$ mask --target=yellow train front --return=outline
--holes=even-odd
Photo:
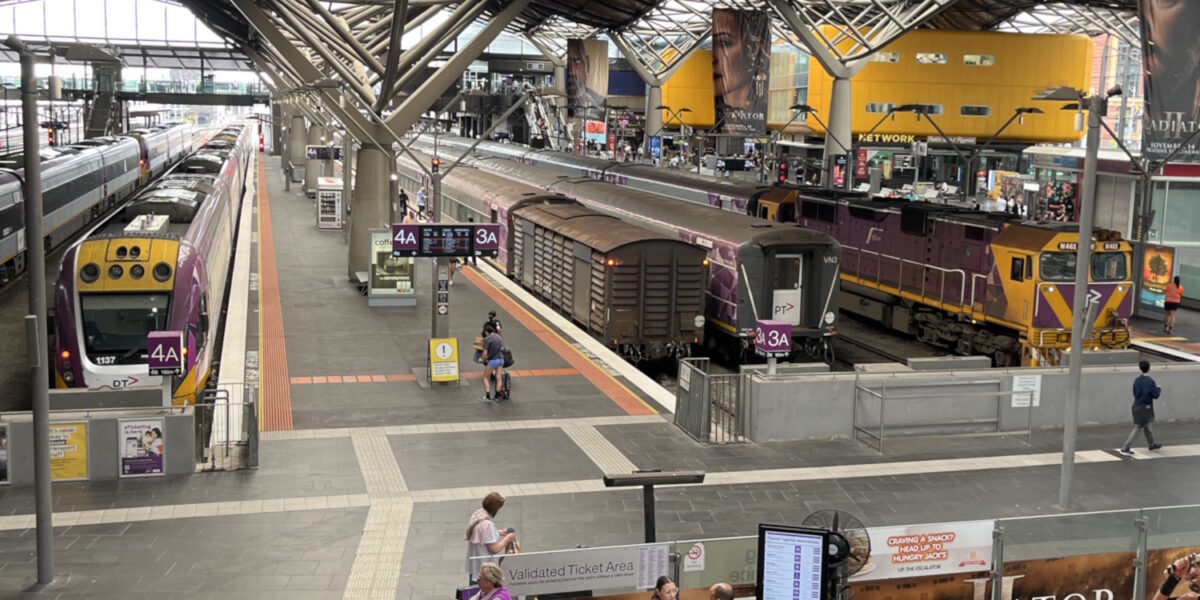
[[[991,243],[994,265],[987,282],[982,304],[973,307],[977,318],[1018,329],[1022,333],[1023,363],[1029,365],[1058,364],[1061,353],[1070,348],[1073,311],[1078,234],[1074,225],[1044,223],[1040,224],[1013,224],[1001,230]],[[1132,246],[1114,231],[1100,230],[1095,233],[1089,269],[1088,299],[1098,305],[1093,328],[1085,342],[1085,349],[1122,348],[1129,346],[1131,338],[1128,320],[1131,314],[1133,298],[1130,265]]]

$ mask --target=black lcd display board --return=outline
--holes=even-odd
[[[306,155],[307,159],[316,160],[343,160],[343,149],[340,147],[314,146],[306,146]]]
[[[420,226],[420,256],[433,257],[461,257],[470,256],[472,252],[473,227],[469,226],[435,225]]]

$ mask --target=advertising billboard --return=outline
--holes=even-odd
[[[1142,286],[1139,297],[1139,301],[1142,305],[1163,310],[1165,302],[1165,290],[1175,274],[1175,249],[1163,246],[1146,245],[1144,249],[1142,269]]]
[[[165,475],[164,458],[165,452],[164,421],[161,417],[154,419],[124,420],[119,421],[119,444],[120,478]]]
[[[1195,139],[1188,140],[1196,130],[1200,115],[1200,94],[1197,87],[1200,83],[1200,38],[1194,34],[1200,22],[1200,2],[1164,2],[1160,0],[1139,0],[1145,97],[1145,113],[1143,152],[1148,159],[1162,161],[1183,144],[1189,142],[1171,158],[1171,162],[1195,162],[1200,159],[1200,143]]]
[[[767,12],[714,9],[713,14],[712,55],[714,103],[717,122],[722,123],[723,133],[751,136],[765,135],[770,61],[770,18]]]
[[[86,480],[88,475],[87,423],[55,423],[50,426],[50,457],[51,477],[52,481]]]
[[[609,72],[607,41],[591,39],[567,39],[567,80],[568,116],[592,120],[603,120],[606,108]]]

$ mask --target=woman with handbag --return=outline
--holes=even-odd
[[[471,583],[474,583],[482,568],[487,560],[503,553],[507,548],[516,544],[515,530],[508,528],[501,536],[492,520],[505,503],[505,498],[497,492],[491,492],[483,499],[481,508],[476,510],[470,517],[466,534],[468,545],[466,561],[466,570]]]

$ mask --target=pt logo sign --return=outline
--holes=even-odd
[[[150,332],[148,336],[148,360],[149,374],[159,376],[175,376],[182,375],[184,366],[184,354],[182,342],[183,338],[181,331],[161,331],[159,332]]]

